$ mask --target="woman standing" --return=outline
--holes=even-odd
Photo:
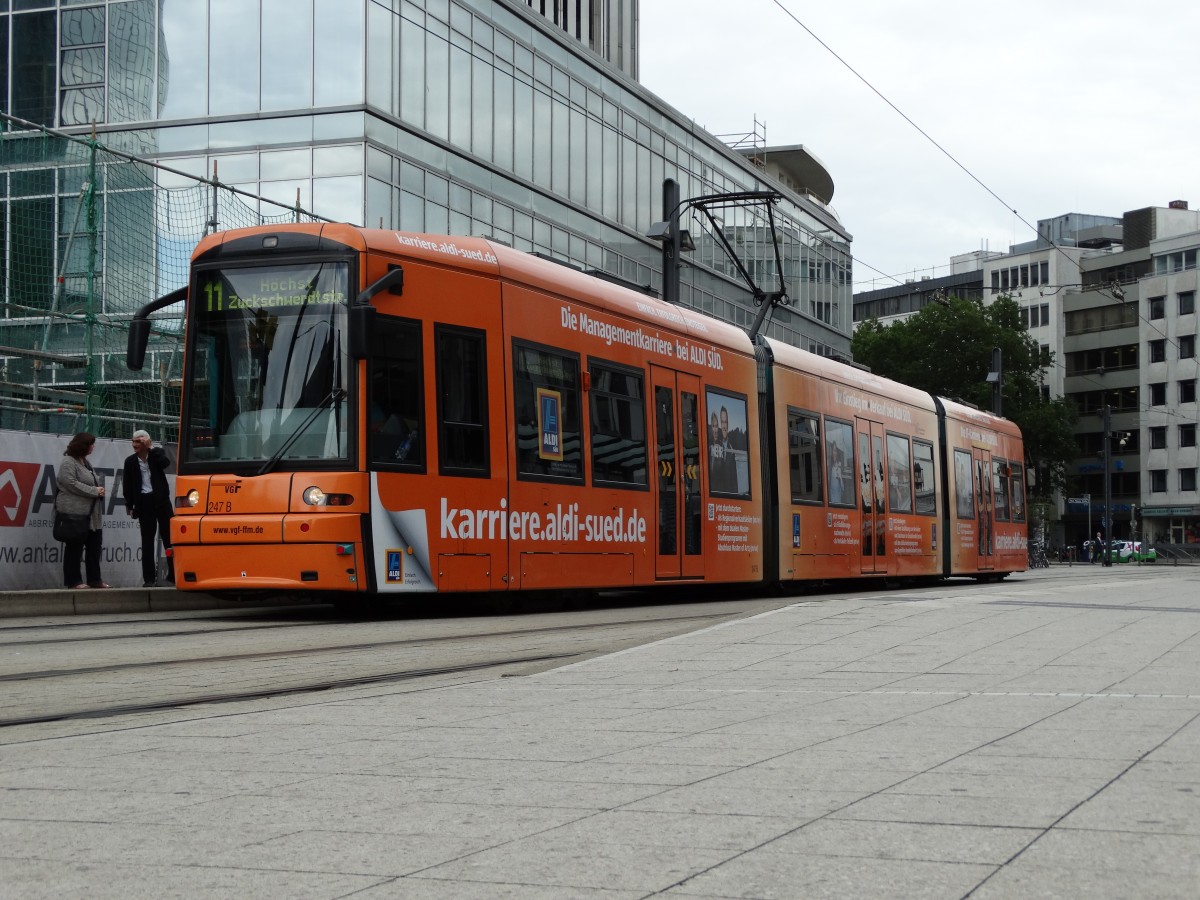
[[[100,566],[103,514],[101,499],[105,492],[101,479],[86,460],[95,447],[96,436],[82,431],[72,438],[57,471],[58,493],[55,500],[55,510],[69,514],[89,515],[89,529],[85,537],[64,543],[63,560],[64,585],[70,589],[111,587],[101,579]],[[86,583],[81,576],[81,563],[86,550]]]

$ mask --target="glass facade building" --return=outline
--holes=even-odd
[[[833,210],[815,198],[783,187],[751,158],[733,151],[640,86],[625,73],[636,72],[636,22],[611,64],[588,43],[613,29],[594,27],[586,41],[525,0],[0,0],[0,101],[5,113],[81,135],[94,127],[102,144],[161,161],[182,173],[205,177],[334,219],[403,230],[482,236],[657,288],[661,285],[660,247],[643,235],[662,216],[662,182],[674,178],[684,199],[723,192],[781,190],[775,215],[789,306],[774,312],[764,330],[774,337],[820,353],[848,353],[851,318],[851,240]],[[712,222],[685,220],[697,247],[683,266],[681,302],[745,327],[757,315],[751,294],[711,232]],[[776,289],[776,254],[764,217],[749,210],[731,209],[716,223],[764,290]],[[614,1],[573,21],[629,23],[635,4]],[[0,195],[6,221],[29,196],[26,189],[5,178]],[[52,208],[78,186],[45,182],[39,188]],[[160,188],[180,187],[183,177],[163,173]]]

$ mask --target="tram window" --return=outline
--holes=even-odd
[[[853,506],[855,502],[855,471],[853,443],[853,429],[851,424],[826,417],[825,421],[826,461],[828,471],[829,503],[835,506]]]
[[[708,390],[705,397],[708,427],[709,469],[709,492],[750,498],[750,485],[747,430],[747,403],[744,397]]]
[[[895,512],[913,512],[913,503],[912,479],[909,440],[905,435],[887,434],[889,509]]]
[[[912,444],[913,450],[913,476],[914,510],[918,515],[936,515],[936,472],[933,461],[934,453],[932,444],[914,439]]]
[[[954,453],[956,506],[957,516],[963,519],[975,519],[975,513],[972,458],[969,451],[956,449]]]
[[[423,470],[425,465],[425,437],[422,429],[423,361],[420,322],[379,315],[372,332],[368,370],[369,387],[368,408],[369,455],[372,463]]]
[[[1009,465],[1005,460],[994,459],[992,463],[993,473],[993,492],[995,508],[995,520],[1000,521],[1009,521]]]
[[[435,333],[438,391],[439,452],[440,472],[444,474],[485,477],[491,472],[488,446],[486,369],[486,339],[483,332],[437,325]]]
[[[814,414],[788,410],[788,454],[792,502],[822,502],[824,498],[820,452],[820,419]]]
[[[578,356],[513,341],[514,419],[518,477],[583,483],[580,440],[580,368]]]
[[[646,487],[648,483],[644,376],[642,372],[591,360],[588,398],[591,429],[591,460],[593,483],[619,487]]]
[[[1012,502],[1011,509],[1013,522],[1024,522],[1026,518],[1025,509],[1024,469],[1022,465],[1017,463],[1011,463],[1011,492]]]

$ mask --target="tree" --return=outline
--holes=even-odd
[[[992,385],[986,380],[991,367],[992,348],[999,347],[1002,352],[1003,370],[1002,393],[1004,415],[1022,428],[1028,469],[1038,474],[1033,493],[1044,498],[1065,487],[1067,466],[1079,454],[1074,435],[1075,407],[1064,398],[1042,399],[1042,368],[1053,364],[1053,353],[1042,349],[1020,324],[1018,304],[1006,295],[985,307],[981,301],[952,297],[943,303],[929,304],[911,317],[885,326],[873,318],[860,323],[850,344],[854,359],[877,374],[947,398],[963,400],[985,410],[992,408]]]

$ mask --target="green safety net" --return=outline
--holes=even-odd
[[[191,250],[203,236],[214,231],[282,222],[319,220],[298,207],[290,209],[210,180],[191,177],[98,142],[52,131],[0,115],[0,428],[65,434],[85,430],[103,436],[125,436],[133,424],[151,429],[160,441],[177,439],[184,320],[182,304],[156,313],[144,367],[135,373],[125,366],[129,319],[144,305],[186,284]]]

